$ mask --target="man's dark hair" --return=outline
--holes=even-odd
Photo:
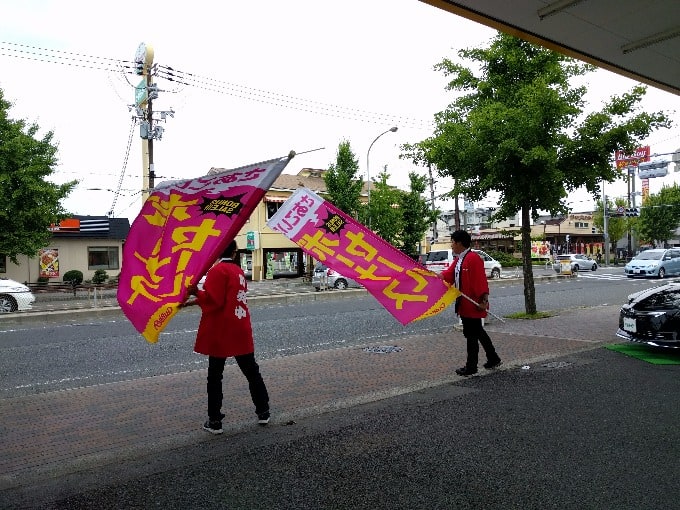
[[[234,256],[238,248],[237,245],[236,241],[234,238],[227,246],[224,250],[221,256],[221,258],[234,258]]]
[[[471,237],[469,233],[463,230],[456,230],[451,235],[451,240],[461,243],[465,248],[469,248],[471,244]]]

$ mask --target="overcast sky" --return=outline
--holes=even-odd
[[[242,2],[231,1],[95,2],[80,0],[24,0],[4,3],[0,24],[0,87],[13,106],[10,118],[23,118],[55,133],[60,163],[54,179],[57,183],[78,178],[81,182],[64,205],[74,214],[105,215],[111,208],[122,175],[121,194],[116,198],[115,216],[133,219],[141,207],[142,170],[141,143],[137,126],[128,152],[133,113],[129,109],[139,77],[103,68],[122,60],[131,61],[141,41],[155,48],[155,63],[193,74],[192,85],[180,85],[157,79],[161,91],[153,110],[174,110],[175,115],[167,120],[162,140],[153,142],[157,183],[167,178],[186,178],[204,175],[212,167],[232,168],[296,152],[323,149],[293,158],[285,173],[296,173],[304,167],[325,168],[334,161],[339,142],[349,140],[365,178],[368,147],[379,134],[395,125],[399,131],[383,135],[370,150],[370,175],[374,178],[386,164],[393,184],[406,189],[408,171],[427,172],[398,157],[401,144],[421,141],[432,133],[431,119],[453,99],[444,89],[446,79],[432,67],[444,57],[455,58],[457,50],[487,44],[495,32],[416,0],[350,0],[343,2],[322,2],[309,0]],[[674,111],[675,129],[656,132],[646,142],[656,155],[680,149],[680,97],[651,88],[643,105],[644,109]],[[588,104],[597,110],[609,94],[628,91],[635,82],[604,71],[590,75]],[[571,200],[574,211],[589,210],[594,205],[585,193],[575,193]],[[663,183],[674,183],[679,173],[651,181],[651,193],[657,192]],[[606,186],[607,196],[626,194],[626,185],[622,183]],[[438,178],[436,193],[450,190],[450,182]],[[493,206],[493,199],[476,204],[485,207]]]

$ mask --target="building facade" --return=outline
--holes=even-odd
[[[50,227],[52,234],[49,244],[32,257],[23,255],[18,257],[19,264],[14,264],[4,255],[0,255],[0,277],[9,278],[19,282],[34,283],[43,280],[62,282],[64,273],[70,270],[81,270],[85,280],[91,279],[97,269],[104,269],[111,279],[116,279],[120,271],[122,260],[122,248],[131,226],[128,218],[109,218],[105,216],[74,216]]]

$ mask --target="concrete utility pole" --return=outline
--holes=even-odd
[[[610,251],[610,247],[608,229],[609,222],[608,221],[608,215],[609,215],[607,203],[607,196],[603,194],[603,229],[604,251],[604,256],[605,264],[608,265],[609,263]]]
[[[158,87],[153,81],[154,71],[153,64],[154,52],[151,46],[141,43],[137,49],[134,61],[136,74],[143,77],[135,90],[135,107],[137,116],[140,120],[140,136],[142,140],[142,161],[143,169],[142,196],[145,201],[155,185],[154,150],[153,139],[161,139],[164,129],[157,125],[158,120],[165,120],[167,115],[174,116],[174,110],[153,112],[153,100],[158,97]],[[154,112],[160,115],[159,119],[154,119]]]
[[[431,209],[434,214],[436,209],[435,204],[435,199],[434,182],[432,174],[431,164],[428,164],[429,182],[431,197]],[[437,221],[435,218],[432,225],[432,242],[429,244],[433,244],[436,240],[437,236]]]

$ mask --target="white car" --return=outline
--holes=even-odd
[[[425,263],[426,268],[439,274],[450,266],[455,257],[455,255],[451,249],[445,250],[436,250],[428,253]],[[473,249],[482,259],[484,263],[485,272],[488,278],[497,279],[501,277],[502,265],[496,260],[482,250]]]
[[[0,313],[5,313],[28,310],[32,308],[31,304],[35,301],[35,297],[27,286],[13,280],[5,278],[0,278]]]

